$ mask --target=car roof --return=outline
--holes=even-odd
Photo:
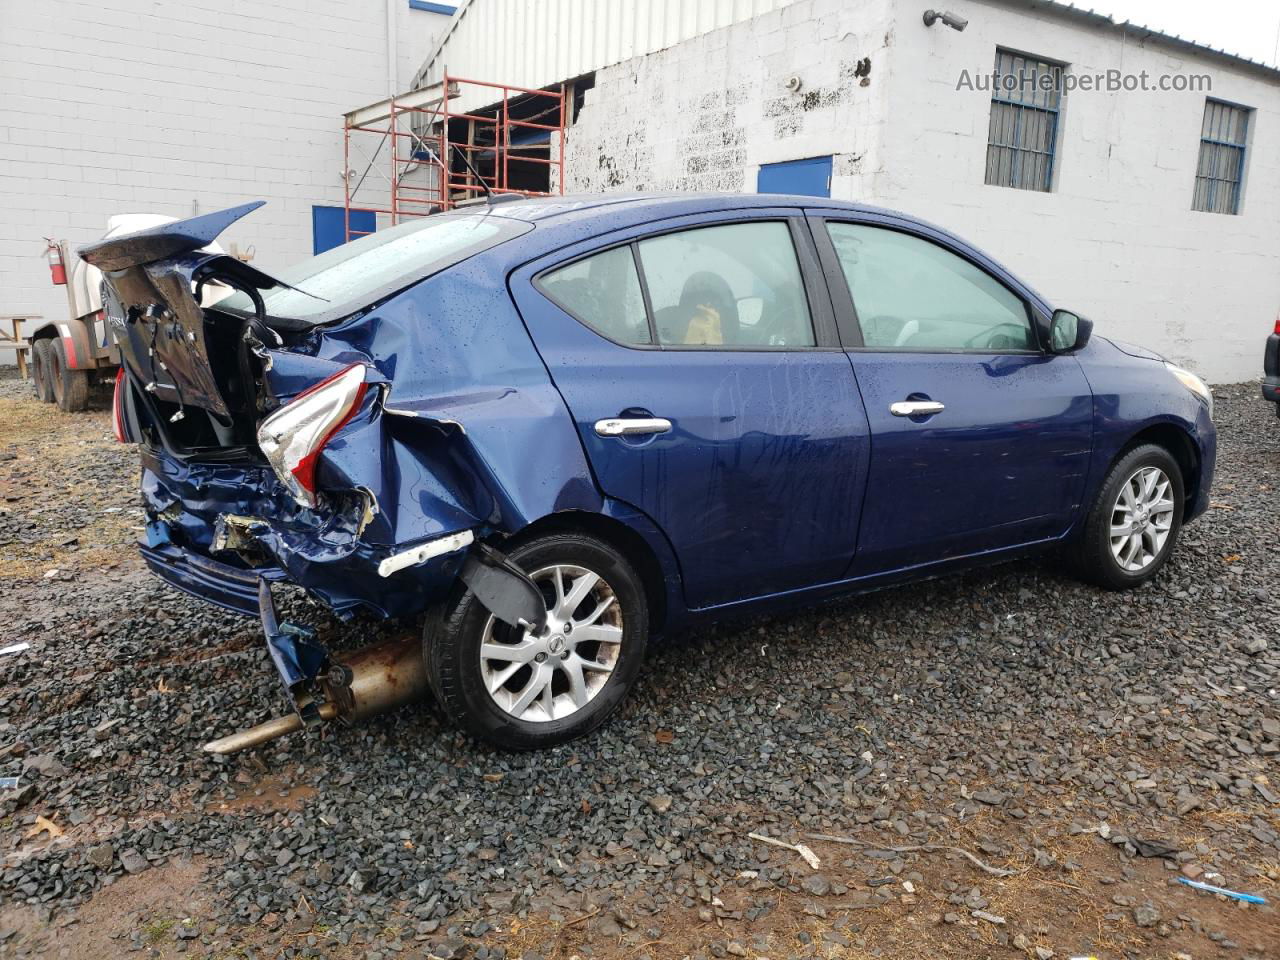
[[[618,192],[614,193],[587,193],[507,199],[510,195],[501,196],[496,203],[469,202],[451,212],[472,214],[485,211],[508,218],[540,223],[594,219],[601,215],[643,212],[648,220],[729,209],[784,207],[834,208],[914,219],[897,211],[822,197],[784,194],[762,194],[723,192]]]

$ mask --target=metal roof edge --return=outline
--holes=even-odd
[[[416,89],[425,83],[427,75],[472,4],[473,0],[461,0],[447,26],[435,44],[431,52],[425,59],[416,72],[410,85],[411,89]]]
[[[1160,44],[1201,56],[1206,56],[1262,75],[1273,82],[1280,82],[1280,67],[1188,39],[1128,20],[1118,21],[1111,16],[1058,0],[979,0],[993,5],[1041,11],[1051,16],[1091,25],[1108,27],[1143,40],[1153,40]]]

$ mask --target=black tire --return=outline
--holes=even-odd
[[[86,371],[71,369],[68,365],[64,344],[61,340],[54,340],[52,349],[50,368],[54,397],[60,409],[66,412],[79,412],[87,408],[88,400],[88,379]]]
[[[31,373],[36,397],[42,402],[50,403],[55,401],[51,365],[52,340],[46,338],[35,341],[31,350]]]
[[[595,622],[577,625],[579,637],[601,626],[622,631],[617,646],[588,639],[571,643],[572,631],[551,630],[535,642],[549,645],[540,662],[529,661],[495,689],[515,708],[519,693],[536,685],[535,668],[552,675],[552,716],[573,704],[567,669],[557,658],[612,659],[612,672],[597,681],[600,671],[582,671],[577,674],[599,685],[584,703],[568,715],[548,719],[544,700],[539,696],[524,712],[535,719],[523,719],[499,705],[486,684],[486,669],[491,680],[503,672],[496,667],[504,661],[481,660],[481,646],[491,615],[470,591],[461,591],[439,617],[429,617],[424,634],[425,656],[430,684],[446,716],[466,733],[506,750],[528,750],[549,747],[580,737],[599,727],[622,704],[642,665],[648,633],[647,600],[640,580],[628,562],[609,545],[593,537],[576,534],[553,534],[534,539],[513,548],[507,556],[542,585],[551,611],[554,606],[554,567],[576,567],[600,577],[572,616],[575,621],[589,619],[583,613],[592,602],[600,609],[611,592],[613,600]],[[498,644],[529,640],[516,629],[495,621],[490,640]],[[565,652],[557,654],[557,639],[565,644]],[[567,581],[565,591],[571,595],[573,580]]]
[[[1152,579],[1166,563],[1176,544],[1182,523],[1185,500],[1184,478],[1178,462],[1165,448],[1151,443],[1129,450],[1113,464],[1086,516],[1084,528],[1072,547],[1071,558],[1073,569],[1081,578],[1110,590],[1126,590],[1138,587]],[[1148,539],[1139,533],[1141,556],[1132,562],[1144,564],[1137,570],[1126,569],[1113,551],[1111,536],[1113,518],[1123,519],[1118,502],[1123,489],[1138,473],[1151,467],[1161,470],[1169,482],[1172,506],[1167,537],[1157,551],[1147,551]]]

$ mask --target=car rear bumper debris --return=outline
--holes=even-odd
[[[181,590],[246,616],[259,616],[258,580],[287,581],[300,586],[345,620],[361,609],[381,618],[414,615],[444,596],[456,577],[473,534],[470,530],[447,533],[416,544],[371,543],[367,528],[370,511],[365,495],[359,490],[329,497],[322,509],[312,510],[297,505],[269,468],[260,464],[198,463],[183,461],[160,451],[143,449],[142,492],[147,523],[142,552],[153,572]]]

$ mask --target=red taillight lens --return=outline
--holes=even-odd
[[[125,369],[121,365],[115,380],[112,409],[112,424],[114,436],[118,443],[127,443],[131,442],[127,436],[125,431],[123,407],[124,401],[124,392],[127,388]]]
[[[318,457],[328,442],[358,411],[367,387],[364,380],[366,369],[361,363],[346,368],[300,394],[292,401],[262,421],[257,432],[259,445],[277,475],[298,502],[306,506],[315,506],[315,474]]]
[[[1280,335],[1280,313],[1278,313],[1276,319],[1274,328],[1274,332],[1276,335]]]

